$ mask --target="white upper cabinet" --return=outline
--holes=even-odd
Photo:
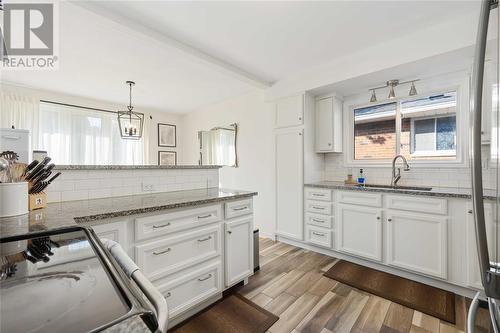
[[[316,152],[320,153],[335,152],[342,152],[342,102],[338,99],[334,97],[326,97],[328,98],[317,99],[315,107],[315,112],[316,124],[315,128],[316,135],[315,140]]]
[[[304,113],[304,94],[295,95],[280,99],[276,103],[275,128],[281,128],[295,126],[299,126],[303,125]]]

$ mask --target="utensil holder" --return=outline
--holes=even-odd
[[[41,193],[29,194],[29,211],[32,211],[38,209],[45,208],[47,204],[47,195],[43,192],[39,192]]]
[[[14,183],[0,183],[0,217],[8,217],[22,215],[28,213],[28,182],[16,182]]]

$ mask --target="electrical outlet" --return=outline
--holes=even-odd
[[[144,183],[143,181],[142,186],[142,191],[145,192],[151,192],[155,190],[154,185],[153,183]]]

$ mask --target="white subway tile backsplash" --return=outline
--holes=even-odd
[[[216,187],[219,183],[219,173],[218,169],[180,169],[175,170],[167,169],[160,170],[140,169],[134,170],[70,170],[62,171],[62,175],[49,186],[47,193],[49,202],[71,201],[76,200],[91,199],[149,193],[143,191],[143,183],[149,184],[153,184],[153,192],[163,192],[196,189],[202,189],[207,187]]]

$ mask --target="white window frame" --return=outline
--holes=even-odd
[[[436,150],[412,152],[414,138],[412,134],[410,137],[410,155],[418,157],[434,157],[432,156],[441,157],[447,157],[456,155],[457,149],[453,150]],[[451,116],[449,115],[440,115],[438,116],[416,117],[410,119],[411,123],[410,128],[410,133],[415,133],[414,126],[414,122],[422,120],[435,119],[434,124],[435,144],[437,144],[437,118],[446,118]],[[457,134],[455,134],[455,146],[457,146]]]
[[[457,147],[455,160],[417,160],[409,162],[412,167],[423,168],[441,167],[468,168],[468,133],[469,95],[470,73],[464,71],[430,79],[419,81],[418,87],[419,95],[408,97],[408,87],[399,87],[396,91],[397,98],[380,100],[375,103],[360,102],[369,98],[366,93],[344,98],[344,134],[345,138],[343,143],[344,147],[344,166],[348,168],[369,167],[387,167],[391,165],[392,159],[376,160],[354,160],[354,110],[360,108],[381,104],[396,102],[399,109],[401,100],[403,100],[456,91],[457,95],[456,106],[456,143]],[[399,152],[400,148],[401,114],[398,109],[396,116],[396,152]]]

